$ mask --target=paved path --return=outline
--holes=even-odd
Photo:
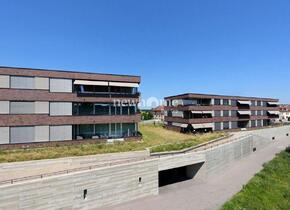
[[[262,169],[263,163],[267,162],[274,158],[275,154],[285,149],[286,146],[290,145],[290,137],[278,139],[265,148],[249,156],[234,162],[226,169],[223,172],[208,178],[207,181],[199,182],[191,180],[176,184],[164,187],[160,189],[160,195],[144,198],[111,208],[102,208],[108,210],[213,210],[217,209],[241,189],[243,185],[247,183],[255,174]]]

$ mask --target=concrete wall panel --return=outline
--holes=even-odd
[[[38,101],[36,102],[35,103],[35,113],[38,114],[49,114],[49,102],[42,102]]]
[[[50,81],[50,92],[54,92],[71,93],[72,91],[72,80],[68,79],[57,79],[51,78]]]
[[[0,187],[0,209],[28,210],[35,209],[95,209],[102,206],[110,206],[151,195],[158,195],[158,164],[156,160],[150,160],[103,168],[80,172],[66,175],[62,175],[38,180]],[[87,190],[87,197],[84,199],[84,190]],[[141,182],[138,181],[140,176]]]
[[[0,101],[0,114],[9,114],[10,110],[10,106],[9,101]]]
[[[10,86],[10,76],[2,75],[0,75],[0,88],[9,88]]]
[[[9,142],[9,127],[0,127],[0,144],[8,144]]]
[[[23,143],[34,142],[34,127],[27,126],[25,127],[10,127],[10,142],[13,143]]]
[[[49,78],[41,77],[35,77],[35,89],[44,90],[49,90]]]
[[[53,141],[57,141],[72,140],[72,126],[70,125],[66,125],[62,126],[50,126],[50,140]]]
[[[35,126],[35,140],[33,141],[38,142],[42,142],[49,141],[49,126]]]
[[[72,103],[68,102],[50,102],[50,115],[53,116],[71,116],[72,114]]]
[[[15,76],[11,76],[10,79],[11,85],[10,83],[11,88],[20,89],[34,89],[35,87],[34,81],[34,77],[27,77]]]

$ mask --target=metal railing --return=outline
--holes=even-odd
[[[93,165],[64,170],[54,172],[46,173],[35,175],[16,178],[0,181],[0,185],[14,184],[17,183],[25,181],[28,181],[37,179],[41,179],[58,175],[61,175],[73,173],[77,172],[90,170],[94,169],[99,168],[114,166],[120,164],[124,164],[134,162],[143,161],[149,159],[149,157],[144,157],[140,158],[134,158],[118,161],[104,163]]]

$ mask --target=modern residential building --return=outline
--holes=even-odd
[[[216,131],[232,129],[241,129],[261,127],[271,125],[275,120],[279,118],[279,99],[264,98],[233,96],[211,95],[201,94],[190,93],[167,97],[166,96],[165,119],[166,128],[182,132]]]
[[[152,109],[153,117],[155,119],[160,121],[164,121],[164,107],[165,106],[161,105],[159,106],[158,106]]]
[[[4,67],[0,67],[0,144],[10,144],[63,141],[71,140],[100,139],[116,139],[121,140],[132,137],[138,136],[138,123],[141,119],[137,106],[140,96],[138,89],[140,82],[140,77],[135,76],[89,73],[66,71],[57,71],[34,69]]]
[[[280,122],[289,122],[290,120],[290,105],[281,105],[279,108],[280,114],[279,118]]]

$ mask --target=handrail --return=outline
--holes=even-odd
[[[159,157],[167,155],[184,154],[191,151],[198,149],[202,147],[205,147],[204,150],[209,149],[209,148],[205,146],[211,145],[210,149],[211,148],[231,142],[242,139],[253,135],[248,134],[243,136],[231,139],[232,136],[233,138],[233,135],[231,135],[227,137],[222,137],[215,139],[211,141],[206,142],[192,147],[186,148],[182,150],[175,151],[159,152],[151,153],[150,156],[157,156]],[[224,143],[220,144],[216,144],[214,143],[218,143],[223,140],[225,140],[227,140],[222,142]]]
[[[59,175],[67,174],[81,171],[90,170],[98,168],[106,167],[111,166],[116,166],[114,165],[129,163],[139,161],[146,160],[149,158],[145,157],[142,157],[144,158],[134,158],[120,161],[116,161],[107,163],[102,163],[100,164],[83,167],[76,168],[64,170],[49,173],[45,173],[37,175],[23,177],[11,179],[0,181],[0,185],[13,184],[20,182],[32,180],[37,179],[42,179],[48,177]]]

